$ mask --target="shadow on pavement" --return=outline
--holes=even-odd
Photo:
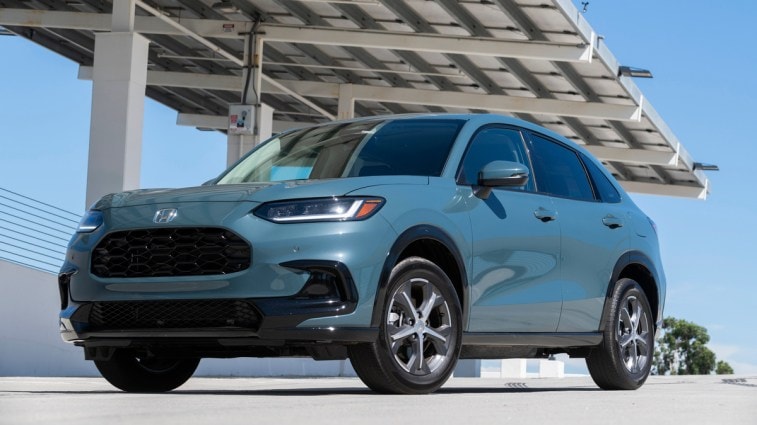
[[[207,395],[264,396],[316,396],[349,395],[390,396],[404,397],[407,395],[386,395],[376,393],[365,387],[357,387],[355,388],[308,388],[274,389],[227,390],[221,389],[199,390],[176,390],[166,393],[152,393],[150,394],[183,395]],[[586,387],[540,387],[532,388],[523,383],[508,383],[501,387],[464,387],[442,388],[433,394],[489,394],[567,392],[585,392],[602,391],[598,388]],[[21,390],[9,391],[1,391],[5,393],[26,394],[65,394],[69,395],[76,394],[84,395],[103,394],[129,394],[115,389],[111,391],[96,390],[88,391],[74,390],[70,391],[60,390],[25,391]]]

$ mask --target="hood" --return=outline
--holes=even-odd
[[[226,185],[213,185],[176,189],[145,189],[109,194],[100,199],[92,208],[98,210],[145,205],[164,204],[176,204],[193,202],[267,202],[277,200],[314,198],[346,195],[357,190],[372,186],[391,185],[428,185],[429,178],[424,176],[374,176],[320,180],[302,180],[267,183],[257,183]]]

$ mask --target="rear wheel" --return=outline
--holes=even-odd
[[[615,286],[602,342],[590,355],[586,360],[589,371],[595,383],[600,387],[607,390],[636,390],[646,381],[651,369],[654,339],[653,315],[645,293],[636,281],[629,279],[620,279]]]
[[[382,393],[394,393],[417,394],[433,392],[446,382],[453,371],[460,351],[461,341],[461,312],[459,300],[450,280],[438,266],[424,258],[412,257],[401,262],[392,270],[381,317],[379,339],[376,343],[356,345],[349,348],[350,360],[359,377],[369,388]]]
[[[126,350],[117,350],[109,361],[95,361],[95,365],[105,379],[114,386],[124,391],[131,392],[164,392],[172,390],[184,384],[192,375],[198,366],[200,359],[169,359],[150,357],[138,357]]]

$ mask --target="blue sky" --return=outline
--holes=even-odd
[[[585,16],[622,64],[651,69],[654,79],[637,81],[644,94],[697,161],[719,164],[722,171],[710,174],[712,193],[707,201],[636,195],[632,197],[658,224],[668,284],[667,314],[706,325],[712,338],[710,347],[741,374],[757,374],[757,337],[749,315],[757,309],[757,279],[750,266],[757,263],[757,233],[750,219],[757,211],[752,163],[757,154],[757,144],[752,127],[757,113],[757,24],[757,2],[749,0],[714,1],[591,0]],[[0,37],[0,186],[79,213],[84,207],[90,107],[91,82],[76,80],[78,65],[19,37]],[[196,185],[218,174],[225,167],[225,135],[176,126],[176,112],[146,99],[141,186],[145,187],[171,187]]]

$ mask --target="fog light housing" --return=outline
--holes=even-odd
[[[71,276],[75,274],[77,270],[66,270],[59,273],[58,278],[59,289],[61,310],[65,310],[68,306],[69,302],[70,284]]]
[[[323,300],[336,303],[341,302],[356,303],[358,298],[356,287],[349,271],[345,265],[339,262],[334,261],[314,260],[298,260],[279,264],[283,267],[303,271],[309,273],[309,276],[303,287],[293,298],[296,299],[308,299]]]
[[[340,300],[341,296],[338,283],[337,276],[333,273],[322,271],[316,271],[311,273],[310,277],[301,291],[296,296],[296,298],[319,299],[331,299]]]

